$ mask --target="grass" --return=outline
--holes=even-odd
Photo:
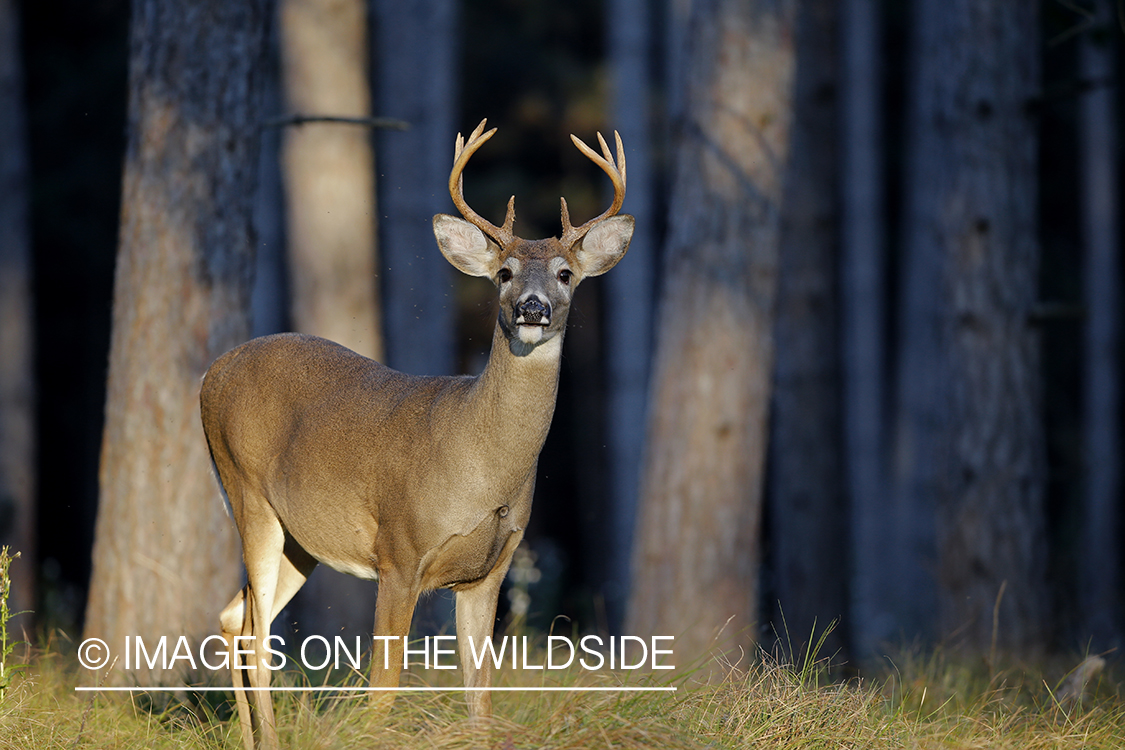
[[[1066,676],[1064,669],[1046,670],[1055,677],[1014,665],[1004,670],[934,652],[926,654],[907,652],[886,663],[886,671],[876,679],[842,679],[826,663],[802,659],[798,665],[761,653],[752,666],[711,684],[681,674],[676,693],[494,693],[494,718],[486,722],[469,722],[461,693],[401,693],[389,718],[374,717],[364,698],[351,694],[283,693],[274,696],[283,747],[299,749],[372,748],[576,748],[919,748],[1080,749],[1125,748],[1125,702],[1120,683],[1102,672],[1078,698],[1061,702],[1055,697]],[[176,748],[236,750],[240,745],[229,693],[160,695],[75,693],[74,686],[90,682],[66,650],[47,645],[13,683],[0,706],[0,748]],[[563,684],[601,685],[657,683],[619,673],[567,672]],[[544,685],[542,673],[501,670],[497,682],[511,687]],[[410,673],[407,684],[458,685],[458,672]],[[289,669],[275,675],[276,684],[315,685],[315,678]]]

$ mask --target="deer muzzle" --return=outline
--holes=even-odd
[[[535,296],[532,296],[517,304],[515,310],[515,324],[520,325],[548,326],[550,322],[550,307]]]
[[[544,332],[551,321],[550,314],[550,306],[535,295],[531,295],[514,306],[514,322],[520,341],[528,345],[537,345],[543,338]]]

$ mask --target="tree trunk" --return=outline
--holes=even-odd
[[[375,0],[379,115],[408,121],[409,131],[380,133],[379,142],[381,194],[381,249],[387,282],[383,288],[388,364],[402,371],[422,375],[454,374],[456,367],[456,301],[453,297],[453,269],[437,250],[432,229],[432,216],[452,210],[445,186],[451,169],[454,135],[457,131],[458,93],[455,77],[459,4],[449,0],[403,3],[398,0]]]
[[[904,272],[897,469],[904,504],[899,537],[913,561],[914,576],[903,581],[902,597],[927,590],[929,570],[937,572],[936,605],[940,630],[971,651],[987,653],[993,644],[1016,651],[1039,646],[1047,632],[1044,517],[1045,463],[1040,407],[1041,392],[1037,336],[1028,323],[1037,296],[1036,181],[1037,130],[1026,105],[1039,86],[1036,4],[988,0],[925,0],[916,8],[913,32],[916,58],[911,93]],[[936,565],[914,551],[929,546],[927,516],[934,518]],[[914,632],[930,617],[917,609],[905,632]]]
[[[348,124],[312,123],[284,129],[282,166],[286,203],[291,313],[294,330],[331,339],[363,355],[383,361],[385,355],[378,295],[374,158],[369,128]],[[362,0],[280,0],[279,14],[283,92],[290,114],[365,117],[372,115],[368,68],[367,4]],[[345,629],[352,633],[370,633],[374,621],[375,587],[370,583],[322,567],[315,571],[294,601],[303,633],[331,636]]]
[[[610,627],[615,630],[622,624],[630,579],[629,560],[635,523],[644,434],[636,427],[644,422],[652,347],[652,328],[657,226],[651,128],[652,112],[650,107],[652,26],[648,0],[613,0],[608,7],[608,49],[612,84],[610,128],[620,131],[626,150],[628,173],[628,211],[637,220],[627,259],[605,278],[606,312],[612,346],[608,346],[608,417],[611,512],[602,518],[611,525],[603,541],[609,551],[602,587]]]
[[[811,637],[814,642],[835,622],[825,642],[823,656],[839,653],[844,643],[849,588],[846,499],[842,461],[841,384],[838,340],[837,141],[837,17],[835,0],[806,0],[801,9],[796,45],[799,61],[794,88],[792,149],[785,185],[778,278],[773,428],[770,447],[771,543],[776,601],[767,603],[782,610],[772,623],[786,641],[798,645]]]
[[[898,635],[893,615],[893,510],[886,482],[885,400],[886,396],[885,295],[885,204],[883,182],[881,67],[879,63],[881,44],[878,0],[846,0],[841,5],[842,80],[840,90],[841,134],[841,254],[840,281],[843,414],[846,478],[851,520],[852,571],[850,632],[852,653],[861,659],[872,656],[880,644]]]
[[[382,360],[384,355],[377,289],[375,184],[373,155],[368,128],[349,124],[311,123],[286,128],[283,139],[283,169],[286,193],[293,324],[297,331],[326,337],[369,357]],[[289,112],[301,115],[367,117],[372,113],[368,73],[366,2],[362,0],[282,0],[279,4],[283,91]]]
[[[444,375],[457,373],[457,302],[454,291],[453,269],[437,249],[432,228],[432,216],[451,211],[452,204],[445,186],[451,167],[458,106],[457,67],[459,4],[450,0],[429,0],[407,3],[396,0],[374,1],[379,115],[408,121],[409,131],[379,133],[380,195],[380,246],[386,282],[382,289],[388,364],[404,372],[422,375]],[[453,597],[448,591],[422,599],[415,614],[415,628],[420,632],[446,632],[452,627]]]
[[[1082,237],[1085,248],[1085,296],[1087,315],[1085,334],[1084,432],[1087,470],[1079,589],[1082,609],[1083,639],[1092,638],[1093,649],[1107,648],[1118,643],[1122,634],[1121,577],[1120,448],[1120,393],[1121,371],[1118,359],[1121,352],[1120,324],[1121,316],[1118,254],[1120,195],[1117,184],[1117,120],[1112,87],[1101,85],[1083,95],[1079,111],[1082,193]],[[1080,51],[1081,79],[1100,82],[1114,77],[1114,39],[1119,38],[1109,2],[1101,2],[1099,20],[1109,31],[1100,40],[1088,33],[1082,40]]]
[[[255,253],[254,286],[251,299],[251,336],[256,337],[290,330],[285,231],[286,214],[280,159],[283,128],[268,127],[261,130],[259,154],[258,188],[254,208],[254,227],[258,242]],[[262,97],[264,113],[283,112],[277,23],[272,23],[269,36],[269,45]]]
[[[10,611],[34,610],[36,569],[35,518],[36,479],[35,474],[35,394],[33,352],[33,316],[28,205],[28,168],[17,8],[11,0],[0,0],[0,354],[0,530],[0,544],[21,553],[21,559],[11,567]],[[20,619],[20,626],[29,626],[30,619]]]
[[[218,631],[218,614],[239,586],[238,543],[233,523],[224,514],[198,416],[198,391],[201,377],[214,357],[247,338],[254,242],[251,218],[257,168],[260,79],[268,18],[267,2],[136,0],[131,24],[130,98],[119,251],[116,271],[106,417],[100,473],[100,494],[86,635],[104,639],[113,653],[121,654],[127,636],[142,637],[151,646],[161,637],[185,635],[196,641]],[[149,683],[173,679],[175,675],[139,669],[129,678]]]
[[[687,37],[685,96],[676,149],[676,174],[670,209],[670,229],[657,330],[657,346],[633,568],[634,582],[625,631],[632,635],[675,635],[677,663],[686,664],[712,647],[728,653],[753,642],[757,615],[759,539],[772,355],[772,326],[783,170],[787,159],[793,67],[793,3],[706,0],[694,4]]]

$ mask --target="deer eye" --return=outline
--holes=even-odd
[[[558,272],[558,281],[564,285],[569,285],[571,280],[572,273],[569,269],[563,269]]]
[[[502,284],[511,281],[513,275],[511,269],[504,267],[499,270],[498,275],[499,282]]]

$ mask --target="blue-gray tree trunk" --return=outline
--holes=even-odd
[[[406,121],[411,127],[406,131],[379,132],[380,235],[383,264],[383,291],[388,364],[402,371],[422,375],[443,375],[456,373],[457,306],[453,288],[453,269],[436,248],[431,219],[436,213],[450,213],[453,207],[446,187],[452,162],[455,132],[472,128],[456,121],[459,112],[456,74],[458,5],[454,0],[428,0],[408,3],[378,0],[374,4],[378,114]]]
[[[406,3],[395,0],[375,0],[373,7],[378,114],[409,122],[409,131],[383,131],[378,134],[380,241],[383,270],[382,292],[388,365],[405,372],[422,375],[444,375],[457,373],[457,305],[453,269],[438,250],[432,228],[432,216],[454,210],[446,187],[451,167],[455,132],[472,128],[457,124],[458,107],[457,65],[459,4],[453,0],[428,0]],[[426,631],[448,630],[452,611],[452,595],[444,590],[422,600],[415,617],[416,627]]]
[[[839,332],[838,149],[838,103],[837,13],[835,0],[803,0],[797,26],[797,71],[794,85],[791,148],[782,209],[775,333],[776,352],[770,453],[770,542],[772,554],[773,600],[766,603],[773,612],[773,627],[784,641],[795,645],[824,638],[821,656],[841,655],[848,625],[848,519],[844,478]]]
[[[655,215],[657,188],[654,175],[651,95],[652,23],[649,0],[614,0],[608,5],[607,22],[608,54],[611,72],[610,128],[619,131],[626,149],[628,188],[626,209],[637,221],[627,258],[603,281],[606,292],[605,317],[610,345],[607,351],[609,471],[612,506],[609,516],[608,563],[602,591],[611,628],[621,627],[630,583],[629,566],[642,458],[654,307],[657,219]]]
[[[900,545],[898,594],[906,609],[898,614],[905,631],[948,636],[971,652],[990,654],[993,646],[1023,652],[1041,645],[1048,632],[1045,532],[1045,470],[1038,335],[1030,321],[1037,298],[1039,253],[1036,220],[1037,127],[1028,104],[1039,88],[1037,5],[996,0],[921,0],[913,18],[913,71],[909,96],[905,223],[895,476],[899,510],[895,540]]]
[[[1097,18],[1101,36],[1084,35],[1080,50],[1080,77],[1097,85],[1082,96],[1079,113],[1082,192],[1082,240],[1085,248],[1084,291],[1087,313],[1085,335],[1084,434],[1087,467],[1079,586],[1083,625],[1082,640],[1091,639],[1094,650],[1120,645],[1122,633],[1121,570],[1122,556],[1120,438],[1121,326],[1119,239],[1121,202],[1117,179],[1117,118],[1112,87],[1104,84],[1115,75],[1115,40],[1120,38],[1110,2],[1101,2]]]
[[[850,631],[852,653],[861,660],[872,656],[880,644],[898,636],[893,615],[893,515],[886,479],[886,304],[886,278],[885,197],[883,187],[883,114],[880,13],[878,0],[846,0],[840,5],[841,19],[840,153],[841,249],[840,275],[843,443],[845,454],[845,478],[851,522],[850,528],[852,573]]]

